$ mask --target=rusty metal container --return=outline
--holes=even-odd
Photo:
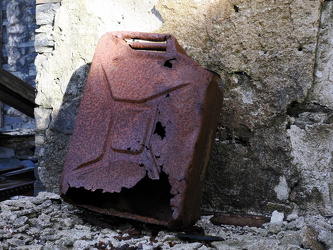
[[[98,43],[85,88],[70,144],[61,180],[61,194],[69,203],[102,213],[175,228],[186,227],[196,222],[200,214],[200,207],[205,173],[219,117],[222,101],[222,93],[218,85],[219,77],[216,73],[206,70],[190,59],[172,35],[131,32],[112,32],[104,35]]]

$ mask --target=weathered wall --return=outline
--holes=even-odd
[[[1,45],[2,52],[1,67],[33,86],[35,86],[36,71],[34,63],[36,55],[34,47],[34,39],[36,26],[35,17],[36,11],[35,0],[2,0],[1,2],[2,18],[2,41]],[[28,133],[33,132],[35,125],[34,120],[21,113],[8,105],[4,105],[3,111],[0,109],[0,117],[2,114],[3,124],[0,123],[0,131],[10,132],[17,131]]]
[[[331,1],[305,0],[266,1],[262,0],[206,0],[196,1],[162,0],[146,1],[140,5],[133,1],[114,1],[96,0],[93,5],[89,0],[64,1],[37,5],[37,16],[48,12],[52,16],[50,24],[42,24],[39,30],[46,30],[45,51],[40,51],[36,61],[38,89],[37,101],[40,106],[36,111],[39,135],[36,141],[40,158],[39,175],[49,191],[57,191],[60,175],[82,90],[98,37],[108,31],[119,30],[130,30],[172,33],[191,57],[203,66],[219,73],[225,81],[225,99],[215,145],[208,173],[203,205],[205,209],[246,212],[267,213],[276,209],[285,212],[319,212],[325,215],[332,215],[332,135],[332,92],[330,55],[332,44],[329,36],[332,32]]]

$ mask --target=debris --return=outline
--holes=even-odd
[[[284,213],[279,212],[276,210],[274,211],[273,211],[270,221],[270,223],[281,222],[283,221],[284,217]]]

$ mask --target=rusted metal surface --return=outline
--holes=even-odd
[[[93,60],[82,99],[61,180],[61,194],[68,202],[102,213],[170,227],[185,227],[194,223],[200,215],[200,205],[205,173],[222,103],[222,93],[218,85],[219,75],[204,69],[189,58],[173,36],[166,34],[157,34],[130,32],[113,32],[105,34],[99,41]]]

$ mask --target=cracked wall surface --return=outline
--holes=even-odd
[[[249,213],[270,213],[275,210],[287,213],[297,212],[302,213],[311,212],[332,215],[332,116],[331,56],[332,52],[332,2],[316,0],[285,0],[281,1],[247,0],[208,0],[194,1],[160,0],[148,1],[140,5],[130,0],[120,2],[99,0],[93,7],[89,1],[73,1],[63,0],[54,12],[54,23],[44,29],[52,29],[49,33],[53,43],[46,52],[41,51],[37,59],[39,63],[37,83],[40,120],[39,148],[40,162],[39,175],[49,191],[58,191],[60,175],[85,80],[98,37],[107,31],[128,30],[168,33],[173,34],[191,57],[202,66],[220,74],[224,83],[225,98],[206,181],[203,204],[203,209]]]

